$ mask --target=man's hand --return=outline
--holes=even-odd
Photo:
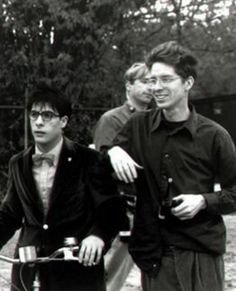
[[[196,195],[197,194],[182,194],[172,199],[179,204],[177,205],[179,206],[173,207],[171,209],[171,213],[175,216],[181,220],[185,220],[193,218],[199,211],[206,208],[206,202],[204,197],[200,194]]]
[[[134,182],[134,181],[137,177],[137,169],[141,169],[144,167],[142,167],[133,160],[122,148],[118,146],[115,146],[108,151],[108,155],[110,156],[110,160],[114,170],[119,180],[123,181],[127,183]]]
[[[83,264],[85,266],[93,266],[97,264],[98,264],[101,259],[105,243],[104,242],[102,239],[96,236],[92,235],[86,237],[81,243],[78,256],[79,262]]]

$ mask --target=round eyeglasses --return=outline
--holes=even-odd
[[[36,121],[40,115],[41,117],[44,122],[48,122],[52,120],[53,118],[61,116],[60,115],[55,113],[51,111],[43,111],[41,112],[33,110],[29,113],[29,117],[32,121]]]

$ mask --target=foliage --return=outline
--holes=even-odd
[[[201,88],[199,91],[206,97],[220,91],[227,93],[236,89],[229,78],[224,78],[224,82],[217,82],[216,88],[212,87],[213,82],[209,77],[209,70],[218,79],[223,63],[225,72],[229,72],[236,69],[231,61],[235,56],[234,50],[235,44],[235,20],[236,8],[233,0],[210,1],[204,0],[168,0],[156,1],[128,0],[124,1],[116,0],[29,0],[3,0],[0,28],[2,39],[0,46],[0,60],[2,69],[0,73],[1,91],[10,93],[5,102],[23,104],[24,100],[25,88],[42,80],[55,85],[66,92],[76,106],[85,107],[92,106],[111,107],[122,101],[121,95],[124,94],[122,81],[123,74],[127,67],[135,61],[142,60],[146,53],[158,43],[171,39],[176,39],[190,47],[202,60]],[[229,13],[228,18],[221,12],[224,6],[228,7]],[[19,94],[19,98],[11,97],[15,93]],[[227,73],[223,75],[228,77]]]
[[[0,9],[0,62],[1,66],[0,79],[1,105],[24,105],[28,93],[35,84],[42,81],[56,86],[65,92],[72,101],[76,114],[73,119],[71,134],[78,140],[87,144],[91,141],[92,129],[99,115],[107,108],[118,106],[124,99],[123,73],[135,61],[142,61],[148,51],[159,43],[174,39],[188,46],[201,60],[199,78],[193,93],[193,98],[206,97],[234,93],[236,89],[236,84],[233,77],[236,70],[235,57],[236,35],[236,5],[234,0],[121,0],[3,0]],[[6,148],[11,151],[24,147],[22,138],[24,124],[23,111],[13,108],[6,110],[1,109],[0,148],[0,155]],[[89,108],[100,108],[100,111],[81,111]]]

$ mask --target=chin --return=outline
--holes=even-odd
[[[42,138],[37,137],[34,139],[35,143],[40,144],[44,144],[47,142]]]
[[[39,146],[40,147],[44,147],[48,145],[48,143],[44,140],[39,139],[35,139],[35,144]]]
[[[169,104],[160,102],[156,102],[158,108],[163,109],[168,109],[170,107]]]

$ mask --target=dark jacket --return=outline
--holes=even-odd
[[[127,221],[125,213],[125,207],[117,194],[116,185],[111,177],[108,166],[100,159],[100,155],[95,151],[65,139],[59,161],[52,191],[50,197],[48,214],[44,216],[43,205],[35,184],[32,173],[32,155],[34,148],[32,147],[16,155],[10,160],[9,169],[9,178],[7,194],[1,206],[0,215],[0,244],[2,247],[18,228],[22,227],[17,247],[32,245],[36,246],[38,251],[38,255],[49,255],[57,248],[62,246],[65,237],[75,237],[80,241],[91,233],[102,238],[105,242],[107,249],[111,240]],[[67,280],[76,273],[70,271],[67,265],[64,269],[63,277]],[[83,269],[82,274],[88,270],[88,274],[91,269],[82,267],[77,263],[76,267],[78,272]],[[52,289],[47,286],[45,290],[64,290],[58,286],[52,286]],[[79,282],[76,282],[74,287],[69,288],[66,290],[77,290]],[[100,276],[102,278],[102,267],[97,266],[101,269]],[[89,289],[83,290],[94,290],[94,286]],[[60,282],[60,286],[64,285]],[[17,271],[15,274],[18,277]]]

